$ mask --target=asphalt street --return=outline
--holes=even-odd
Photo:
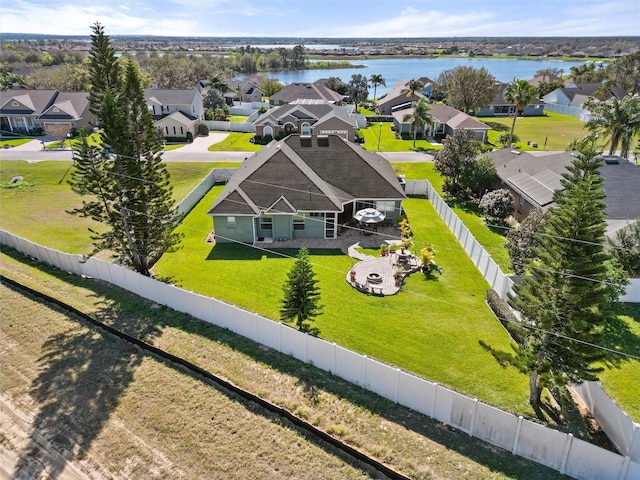
[[[227,135],[223,133],[214,133],[207,137],[197,137],[194,142],[177,149],[167,151],[163,153],[163,159],[168,162],[240,162],[251,156],[255,152],[236,152],[208,151],[208,147],[223,140]],[[43,149],[41,141],[34,140],[20,146],[8,148],[0,148],[0,160],[22,160],[30,162],[47,161],[69,161],[73,158],[71,150]],[[378,152],[390,162],[428,162],[433,161],[433,156],[429,154],[410,152]]]

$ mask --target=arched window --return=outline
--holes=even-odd
[[[271,126],[265,126],[263,130],[263,136],[269,136],[273,138],[273,127]]]
[[[308,122],[304,122],[301,126],[301,131],[300,133],[304,135],[309,134],[311,134],[311,127],[309,123]]]

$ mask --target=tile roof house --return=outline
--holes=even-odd
[[[503,186],[511,190],[514,196],[514,217],[518,220],[522,220],[535,208],[547,209],[554,205],[553,198],[554,191],[563,188],[560,182],[563,173],[567,173],[566,168],[574,159],[572,152],[563,152],[545,155],[534,155],[530,153],[501,149],[487,154],[494,162],[499,177]],[[605,163],[600,170],[600,174],[604,177],[605,211],[608,228],[606,232],[610,233],[640,217],[640,167],[624,159],[617,157],[603,156]]]
[[[429,100],[430,89],[434,82],[426,77],[417,79],[425,85],[423,91],[416,92],[412,95],[408,96],[410,91],[408,87],[409,81],[404,80],[397,83],[391,90],[380,97],[376,110],[380,115],[391,115],[394,109],[400,108],[404,108],[421,99]]]
[[[197,89],[159,89],[153,88],[145,90],[144,94],[148,108],[152,115],[157,126],[167,138],[187,138],[187,131],[194,137],[198,134],[198,124],[204,120],[204,109],[202,96]]]
[[[449,135],[453,135],[458,130],[466,129],[474,132],[475,139],[483,143],[487,143],[487,132],[492,128],[473,117],[465,113],[444,104],[430,104],[433,125],[426,126],[426,136],[439,140]],[[401,133],[411,134],[411,119],[404,119],[413,114],[413,107],[402,109],[394,109],[392,112],[393,120],[396,132]]]
[[[298,100],[323,100],[332,103],[340,104],[343,100],[343,96],[321,84],[317,83],[293,83],[286,86],[269,98],[269,103],[276,106],[283,105]]]
[[[339,225],[352,219],[355,212],[363,208],[373,207],[384,213],[391,222],[400,216],[402,201],[406,198],[401,184],[387,160],[335,135],[323,136],[291,135],[281,140],[272,142],[241,164],[232,176],[208,212],[213,218],[216,241],[220,243],[239,242],[252,244],[258,241],[274,241],[294,239],[337,239]]]
[[[494,117],[513,116],[516,110],[516,105],[509,102],[504,98],[504,92],[508,85],[507,83],[497,82],[494,87],[495,91],[495,98],[489,105],[478,110],[475,114],[479,117]],[[544,115],[544,102],[536,98],[532,98],[528,105],[524,109],[521,113],[521,116],[539,116]]]
[[[347,109],[323,100],[296,100],[291,103],[272,108],[257,118],[253,123],[258,137],[268,137],[279,139],[293,133],[320,135],[336,134],[355,142],[357,125]]]
[[[36,129],[45,129],[51,125],[65,125],[70,128],[83,129],[91,129],[95,120],[89,109],[88,92],[62,92],[55,90],[40,90],[10,89],[0,92],[0,128],[5,131],[30,133]]]

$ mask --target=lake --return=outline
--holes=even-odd
[[[582,65],[585,61],[526,60],[515,60],[461,57],[461,58],[394,58],[364,60],[354,59],[349,59],[350,63],[365,65],[365,68],[348,68],[271,72],[267,74],[287,84],[298,82],[313,82],[321,78],[337,77],[348,84],[353,74],[361,74],[369,79],[372,74],[380,74],[386,80],[386,87],[382,85],[378,86],[376,96],[378,97],[392,89],[394,85],[403,80],[409,80],[413,78],[428,77],[435,80],[442,71],[454,68],[458,66],[471,66],[478,69],[484,67],[500,82],[509,82],[515,79],[531,79],[538,70],[549,68],[561,68],[565,74],[569,73],[571,67]],[[369,92],[373,97],[373,88]]]

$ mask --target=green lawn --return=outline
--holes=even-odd
[[[412,275],[405,284],[405,291],[395,296],[380,298],[363,295],[348,286],[344,278],[352,262],[338,250],[311,250],[311,258],[320,283],[324,313],[316,321],[321,337],[345,347],[395,365],[445,384],[504,408],[526,414],[526,377],[511,368],[503,368],[477,343],[480,339],[502,350],[509,350],[509,339],[484,302],[487,285],[428,201],[424,199],[408,199],[406,207],[413,226],[417,247],[424,242],[433,243],[438,251],[438,262],[444,267],[444,275],[434,280],[428,280],[421,274]],[[210,245],[204,241],[213,226],[206,212],[223,187],[214,187],[178,228],[185,234],[182,250],[174,254],[166,254],[154,268],[154,273],[162,278],[168,278],[187,289],[210,295],[277,320],[281,295],[282,287],[296,250],[281,251],[289,257],[237,245]]]
[[[67,214],[67,211],[81,206],[82,198],[72,192],[67,182],[69,178],[71,162],[49,161],[35,163],[1,160],[0,165],[0,196],[2,228],[43,245],[70,253],[88,253],[92,247],[88,227],[100,231],[101,226],[90,220]],[[173,197],[177,201],[185,197],[213,167],[210,163],[172,162],[167,164],[174,186]],[[8,181],[15,176],[23,176],[24,180],[20,187],[9,188]],[[237,163],[216,164],[216,167],[237,165]]]
[[[254,135],[253,133],[227,132],[222,133],[228,133],[228,136],[221,142],[213,144],[208,147],[208,151],[258,151],[264,147],[250,142]]]
[[[227,117],[227,121],[234,122],[244,123],[249,117],[247,116],[233,115],[231,115]]]
[[[14,138],[6,137],[1,139],[0,140],[0,147],[4,147],[7,146],[13,147],[25,144],[33,140],[30,138]]]
[[[522,150],[542,151],[540,150],[562,151],[566,150],[567,144],[575,139],[584,137],[588,132],[584,127],[585,123],[574,117],[548,112],[544,116],[517,117],[514,133],[521,140],[515,146]],[[489,141],[498,147],[497,138],[501,133],[510,131],[514,118],[494,117],[478,117],[478,119],[492,128],[489,132]],[[538,144],[538,149],[527,145],[528,141]]]
[[[395,138],[395,132],[391,130],[393,122],[382,122],[382,126],[378,123],[372,124],[368,124],[367,128],[357,130],[364,140],[363,148],[373,151],[392,152],[402,152],[415,151],[434,152],[440,149],[441,145],[434,145],[425,140],[416,140],[416,145],[414,149],[413,144],[413,139],[409,140],[404,140]]]

